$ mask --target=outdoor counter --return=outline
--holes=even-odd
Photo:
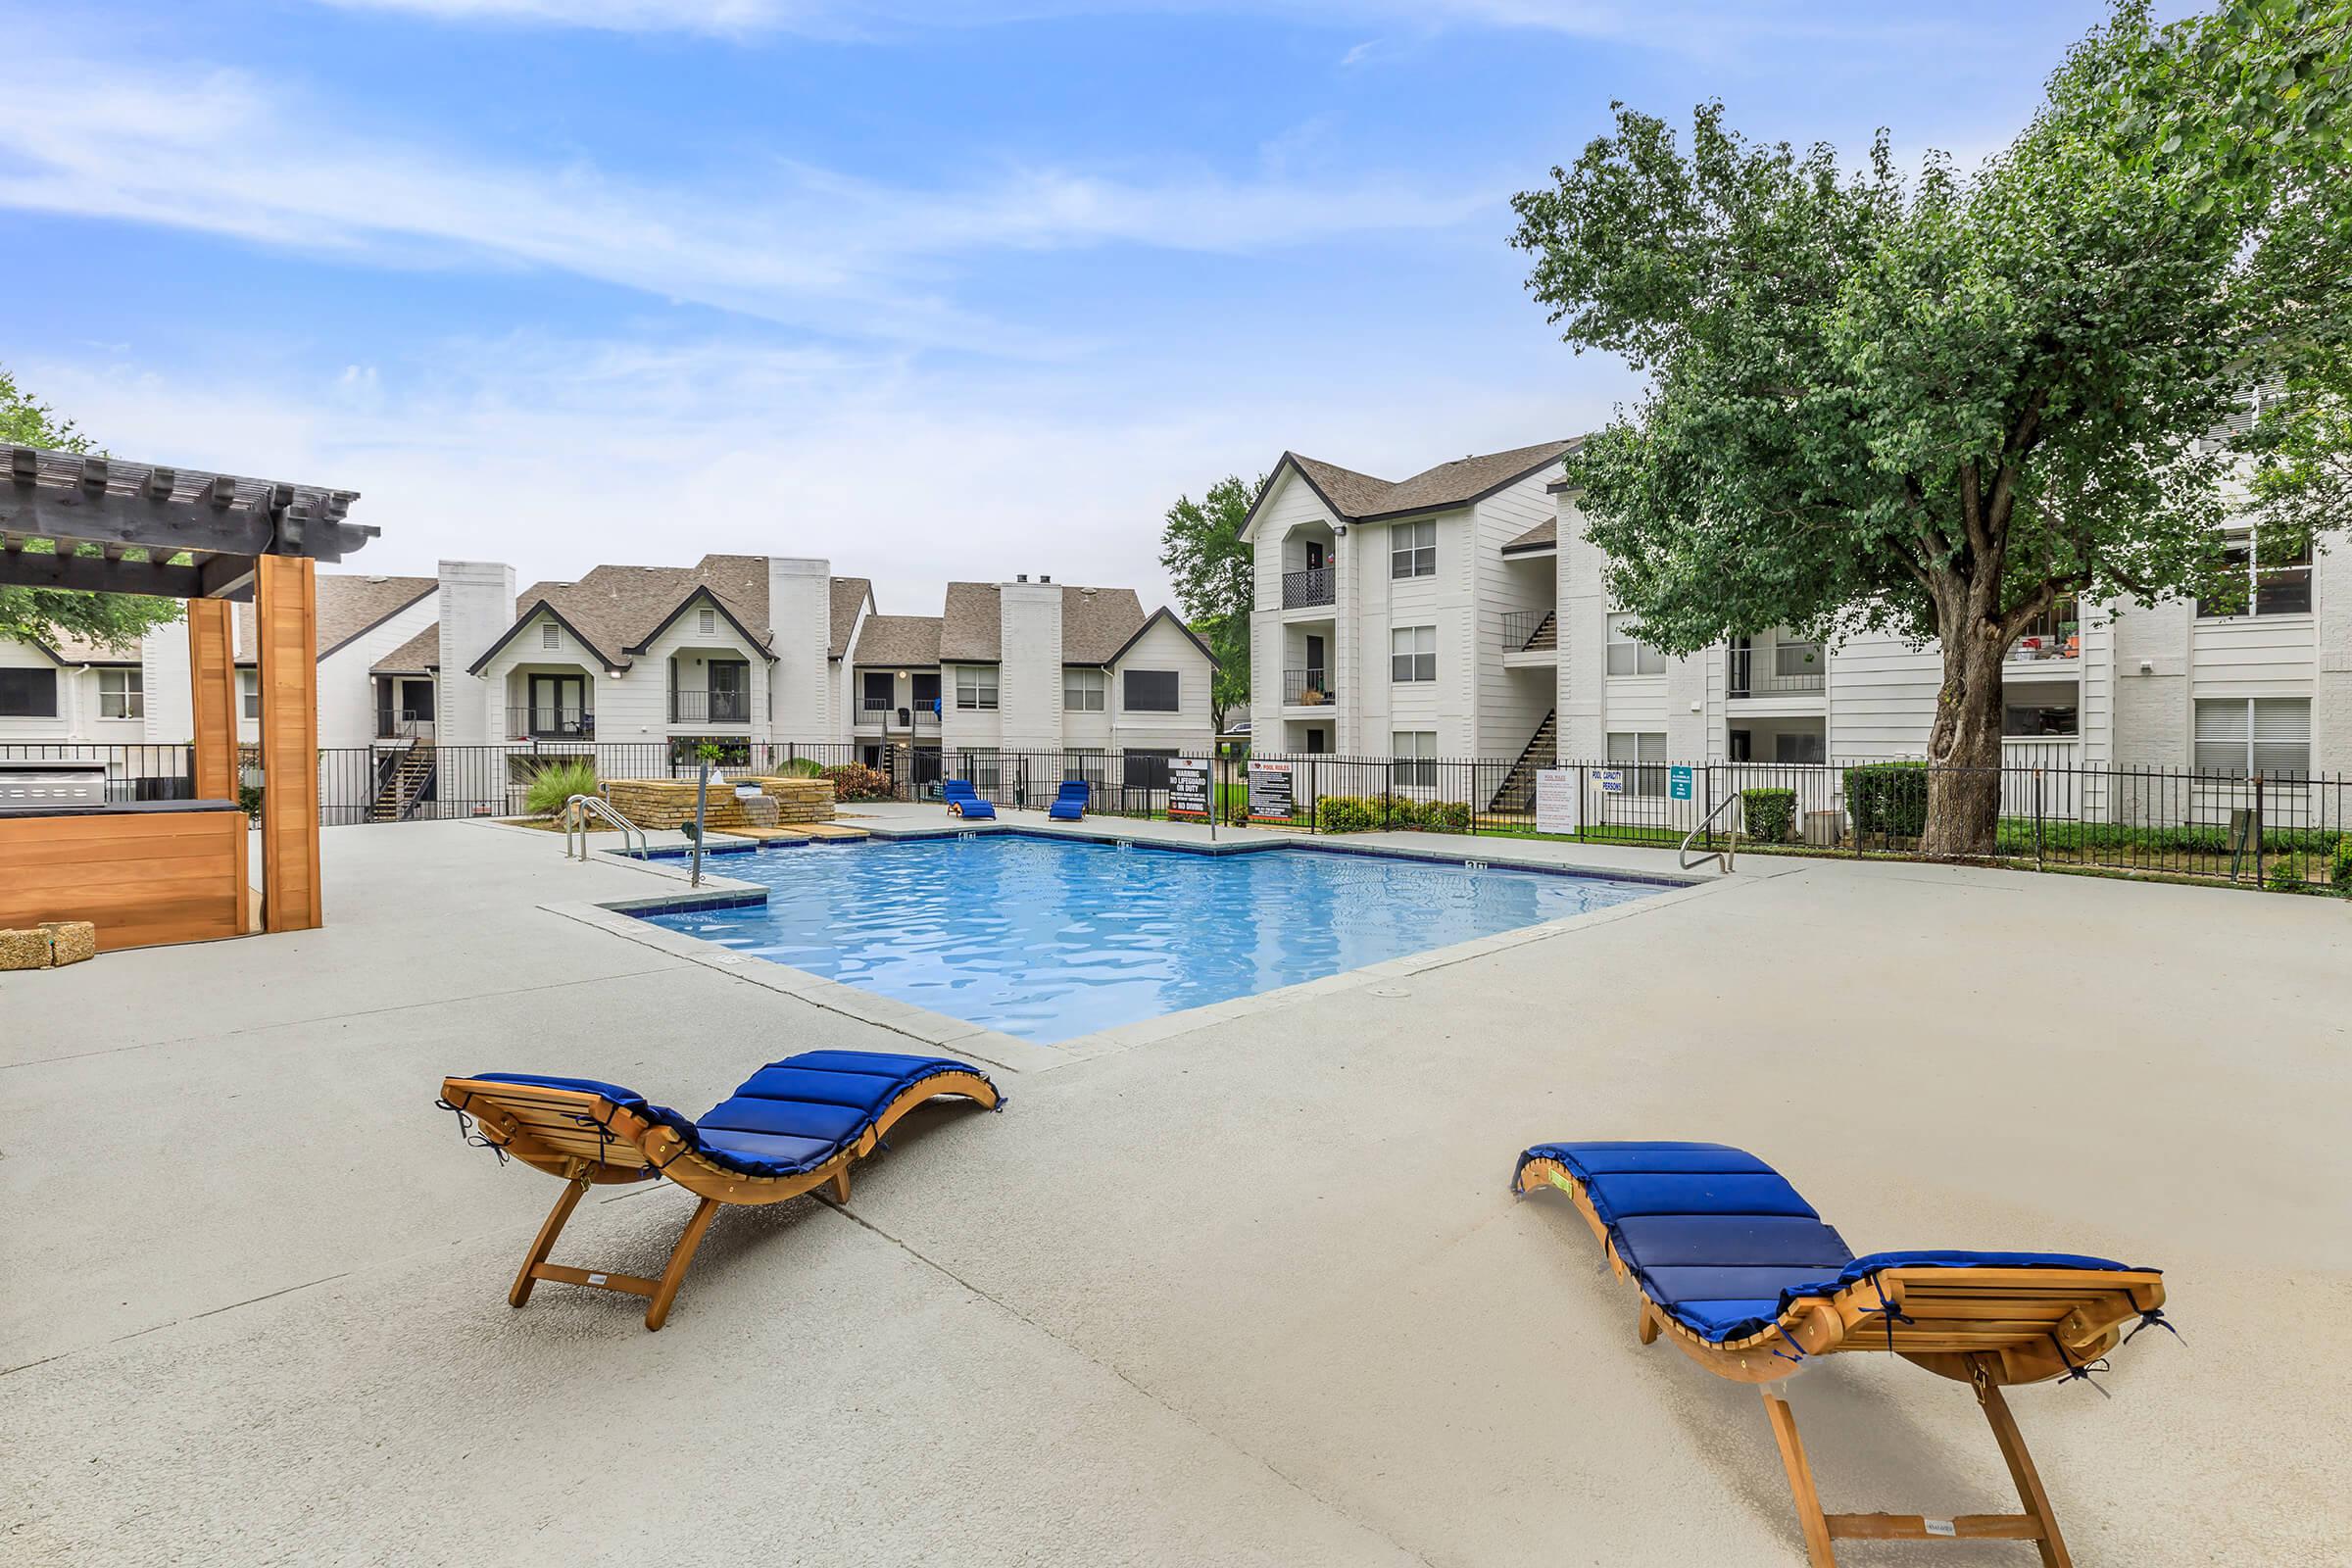
[[[46,920],[93,921],[101,950],[214,939],[249,932],[248,817],[237,802],[210,799],[0,809],[0,928],[25,928]]]

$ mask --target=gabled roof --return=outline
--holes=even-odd
[[[1146,615],[1134,590],[1061,584],[1061,662],[1083,664],[1106,664],[1145,623]],[[1002,603],[998,583],[954,582],[948,585],[939,658],[941,662],[998,662],[1002,657]]]
[[[117,664],[132,665],[142,662],[141,644],[137,639],[121,648],[111,648],[79,635],[52,627],[48,636],[32,640],[32,645],[61,666],[108,665]]]
[[[371,672],[412,674],[437,670],[439,666],[439,625],[437,620],[395,649],[382,656],[371,667]]]
[[[872,601],[870,580],[860,577],[838,577],[831,578],[830,598],[829,658],[837,660],[846,656],[860,611],[870,608]]]
[[[432,577],[319,572],[316,578],[317,658],[322,660],[437,590],[438,580]],[[256,663],[253,607],[249,602],[234,605],[239,665]]]
[[[856,662],[861,666],[934,666],[941,662],[942,616],[869,615],[858,641]]]
[[[1501,547],[1500,553],[1506,555],[1557,548],[1557,522],[1556,515],[1541,522]]]
[[[1106,665],[1116,663],[1150,629],[1152,624],[1164,619],[1177,627],[1208,660],[1212,667],[1219,667],[1221,663],[1205,642],[1168,607],[1163,606],[1156,610],[1134,631],[1132,635],[1102,662]]]
[[[1558,462],[1581,443],[1582,437],[1468,457],[1434,466],[1401,481],[1393,482],[1286,451],[1252,505],[1242,531],[1245,538],[1250,537],[1259,510],[1286,466],[1307,483],[1339,520],[1354,522],[1376,521],[1474,504]]]

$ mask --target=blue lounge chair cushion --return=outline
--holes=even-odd
[[[793,1177],[818,1166],[860,1138],[895,1099],[925,1078],[956,1071],[985,1078],[976,1066],[955,1059],[881,1053],[823,1051],[801,1054],[763,1066],[710,1112],[694,1122],[622,1087],[596,1080],[522,1074],[488,1073],[475,1075],[485,1081],[592,1092],[650,1121],[668,1126],[703,1156],[741,1175],[766,1177]]]
[[[952,801],[961,815],[967,818],[994,818],[997,814],[992,803],[975,796],[964,796]]]
[[[1518,1165],[1540,1158],[1555,1159],[1582,1183],[1615,1249],[1650,1300],[1672,1318],[1713,1343],[1765,1333],[1799,1298],[1830,1296],[1893,1267],[2043,1267],[2121,1269],[2127,1265],[2080,1254],[2033,1252],[1894,1251],[1856,1258],[1836,1231],[1782,1178],[1756,1156],[1726,1146],[1699,1143],[1625,1142],[1538,1145],[1523,1152]]]

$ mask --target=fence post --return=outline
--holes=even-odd
[[[2265,779],[2262,772],[2256,771],[2253,776],[2254,794],[2254,808],[2252,827],[2255,862],[2255,879],[2258,886],[2266,884],[2264,854]]]
[[[2045,850],[2044,768],[2037,766],[2034,769],[2034,840],[2036,866],[2037,870],[2045,869]]]
[[[1571,770],[1575,776],[1575,794],[1577,806],[1576,830],[1576,841],[1585,842],[1585,802],[1587,783],[1586,769],[1580,761]]]
[[[1702,821],[1705,848],[1711,851],[1713,847],[1713,833],[1712,824],[1714,813],[1713,762],[1703,764],[1705,776]]]

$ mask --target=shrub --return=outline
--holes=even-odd
[[[1315,805],[1314,824],[1323,832],[1342,833],[1377,830],[1382,824],[1380,801],[1342,796],[1326,796],[1318,799]]]
[[[1425,826],[1427,807],[1415,798],[1407,796],[1391,796],[1386,798],[1387,826],[1396,829],[1416,829]],[[1377,819],[1384,803],[1380,799],[1366,802]]]
[[[795,777],[821,777],[826,775],[826,768],[813,758],[802,757],[793,757],[780,763],[770,770],[770,776]]]
[[[262,815],[265,790],[263,784],[240,784],[238,791],[239,806],[249,817],[257,822]]]
[[[1883,834],[1898,838],[1917,838],[1923,834],[1927,813],[1929,772],[1926,761],[1864,764],[1847,768],[1843,775],[1846,804],[1856,834]]]
[[[820,775],[832,781],[837,801],[847,802],[888,800],[895,797],[896,787],[891,775],[881,770],[855,763],[846,763],[819,768]]]
[[[1421,807],[1422,827],[1434,831],[1466,831],[1470,825],[1471,808],[1467,802],[1431,801]]]
[[[2299,858],[2291,857],[2282,857],[2270,865],[2267,875],[2267,885],[2270,891],[2284,893],[2299,893],[2307,890],[2308,886],[2301,869]]]
[[[1758,787],[1740,791],[1744,831],[1749,838],[1765,843],[1786,843],[1791,838],[1796,816],[1796,792],[1793,788]]]
[[[2331,853],[2330,881],[2333,887],[2342,892],[2352,895],[2352,836],[2346,836],[2335,844]]]
[[[554,815],[574,795],[600,793],[601,786],[592,760],[583,758],[551,764],[541,769],[527,784],[524,803],[526,811],[535,815]]]

